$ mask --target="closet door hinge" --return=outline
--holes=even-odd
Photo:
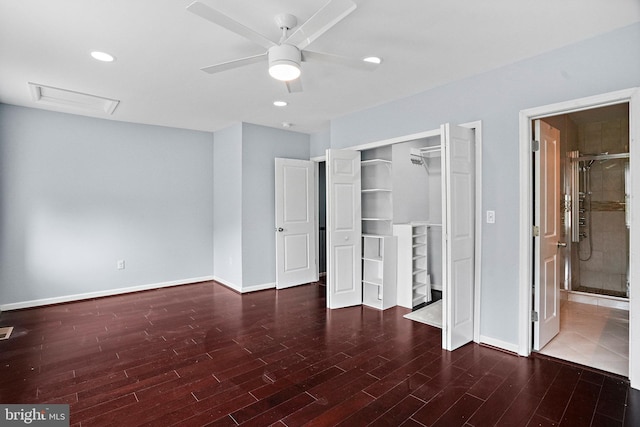
[[[536,311],[532,311],[531,314],[531,321],[534,322],[538,322],[539,318],[538,316],[538,312]]]
[[[534,153],[535,152],[539,151],[540,147],[540,142],[536,140],[532,140],[531,143],[531,149]]]
[[[533,226],[533,236],[535,237],[539,237],[540,235],[540,227],[538,226]]]

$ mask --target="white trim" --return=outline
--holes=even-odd
[[[397,137],[392,138],[384,140],[366,143],[350,147],[346,147],[345,149],[360,151],[366,150],[379,147],[391,145],[399,143],[430,137],[438,136],[442,133],[439,127],[436,129],[403,136]],[[461,126],[466,126],[464,125],[458,125]]]
[[[531,117],[524,110],[519,113],[520,177],[520,197],[519,204],[520,214],[519,237],[519,305],[518,328],[518,354],[522,356],[528,356],[532,348],[532,336],[530,316],[532,304],[531,294],[532,254],[532,214],[531,210],[532,184],[532,167],[530,143],[531,137]]]
[[[258,291],[270,289],[275,289],[275,282],[255,285],[247,287],[243,287],[239,285],[232,283],[218,277],[213,276],[213,280],[241,294]]]
[[[213,279],[215,281],[239,293],[242,293],[242,287],[233,283],[227,281],[216,276],[214,276]]]
[[[630,164],[640,165],[640,92],[637,87],[519,111],[520,178],[519,273],[519,284],[518,355],[529,356],[532,348],[532,336],[530,316],[532,304],[530,285],[532,274],[532,214],[531,210],[532,190],[532,166],[530,146],[531,132],[531,121],[539,118],[628,102],[630,106]],[[640,284],[640,279],[637,275],[637,269],[631,268],[629,280],[633,289],[629,297],[630,313],[629,378],[633,388],[640,389],[640,347],[640,298],[635,291]],[[630,231],[630,242],[629,265],[640,265],[640,233]],[[630,199],[631,219],[631,230],[635,230],[639,225],[637,215],[632,215],[640,209],[640,199],[633,194]],[[640,171],[637,166],[631,170],[631,187],[640,189]]]
[[[5,311],[15,310],[35,307],[83,300],[97,298],[112,296],[129,293],[156,289],[173,286],[183,285],[214,280],[213,276],[205,276],[201,277],[171,281],[152,284],[141,285],[123,288],[112,289],[101,291],[57,297],[26,301],[1,305],[0,310]]]
[[[514,353],[518,353],[518,346],[515,344],[507,342],[493,338],[482,335],[480,335],[478,343],[484,344]]]
[[[241,292],[246,293],[258,291],[271,289],[275,289],[276,287],[275,281],[271,283],[267,283],[255,285],[247,287],[244,287]]]

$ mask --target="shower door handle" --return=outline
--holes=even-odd
[[[563,247],[567,247],[567,243],[565,242],[557,242],[557,246],[558,248]]]

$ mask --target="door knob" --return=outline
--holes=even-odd
[[[275,231],[279,232],[283,232],[285,230],[281,227],[279,227],[275,229],[277,230]]]
[[[563,242],[557,242],[557,247],[567,247],[567,243]]]

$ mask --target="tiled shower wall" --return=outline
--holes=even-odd
[[[590,260],[579,262],[579,276],[573,278],[579,285],[604,290],[627,293],[627,277],[629,254],[629,233],[625,223],[624,205],[620,204],[625,201],[625,189],[624,172],[627,159],[616,159],[618,160],[597,161],[592,164],[590,173],[592,198],[591,222],[593,251]],[[605,121],[578,125],[578,148],[581,154],[597,154],[607,152],[611,154],[629,152],[629,123],[627,118]],[[588,254],[588,239],[583,239],[579,246],[580,258],[586,258]]]

